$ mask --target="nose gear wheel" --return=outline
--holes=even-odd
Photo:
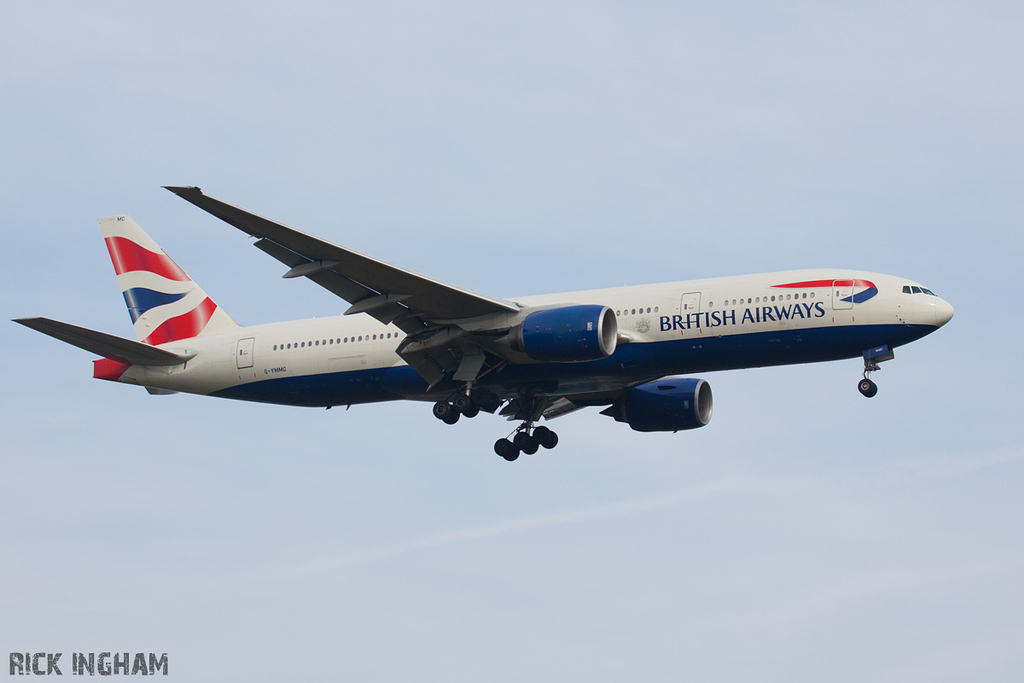
[[[858,383],[858,391],[864,396],[868,398],[874,397],[878,391],[877,384],[870,379],[871,373],[880,369],[878,363],[873,360],[865,359],[863,377]]]

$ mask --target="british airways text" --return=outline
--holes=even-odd
[[[737,324],[737,309],[689,313],[685,315],[660,316],[660,330],[664,332],[680,329],[703,328],[712,328],[721,326],[751,323],[777,322],[799,318],[820,318],[825,316],[825,310],[821,301],[811,304],[799,303],[782,306],[765,306],[745,309]]]

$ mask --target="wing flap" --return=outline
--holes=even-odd
[[[564,397],[560,397],[553,401],[543,412],[543,417],[547,420],[551,420],[584,408],[586,405],[578,405],[569,399]]]

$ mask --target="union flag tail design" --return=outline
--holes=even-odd
[[[238,326],[156,243],[130,216],[121,215],[99,219],[101,229],[139,341],[153,345],[228,331]]]

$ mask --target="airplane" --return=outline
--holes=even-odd
[[[309,235],[207,195],[195,186],[165,188],[256,239],[254,245],[289,268],[282,277],[310,279],[350,304],[340,316],[241,327],[128,216],[119,214],[98,221],[139,341],[40,317],[15,319],[21,324],[103,357],[94,361],[94,378],[142,386],[152,394],[188,393],[275,404],[327,408],[401,399],[433,402],[433,414],[448,425],[486,411],[519,423],[508,437],[496,440],[494,452],[509,461],[557,446],[558,434],[540,423],[590,406],[640,432],[681,431],[708,425],[714,403],[709,382],[692,374],[863,357],[864,369],[857,389],[869,399],[879,390],[870,375],[900,347],[931,333],[952,319],[954,307],[928,289],[906,278],[849,270],[825,269],[782,272],[513,298],[497,298],[430,277]]]

